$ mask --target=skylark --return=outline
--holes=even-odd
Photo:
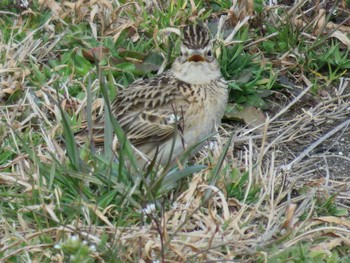
[[[128,139],[137,150],[139,166],[143,166],[155,157],[158,164],[166,165],[168,162],[172,163],[186,151],[192,148],[215,132],[222,118],[228,98],[228,91],[226,82],[222,77],[219,65],[213,53],[212,43],[208,29],[203,25],[194,24],[185,27],[183,31],[180,56],[174,61],[171,69],[151,79],[147,79],[133,84],[127,88],[119,91],[111,106],[112,112],[121,126],[127,134]],[[96,127],[102,127],[103,118],[99,118]],[[201,147],[197,148],[190,153],[195,154]]]

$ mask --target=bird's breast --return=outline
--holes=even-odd
[[[210,83],[205,86],[198,87],[196,94],[198,94],[198,97],[196,101],[192,102],[187,112],[187,118],[185,118],[184,133],[186,141],[199,141],[207,137],[214,132],[216,127],[220,125],[221,119],[223,115],[225,107],[227,103],[228,95],[227,85],[223,82],[216,82],[214,83]]]

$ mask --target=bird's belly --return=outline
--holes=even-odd
[[[222,96],[218,96],[211,101],[203,103],[203,108],[196,113],[192,114],[192,117],[188,119],[184,126],[184,136],[187,147],[195,144],[206,139],[217,131],[218,126],[220,125],[221,119],[223,115],[227,99],[224,93]]]
[[[217,120],[217,119],[213,113],[212,113],[207,112],[206,116],[199,116],[191,121],[191,119],[187,129],[185,125],[184,134],[184,142],[185,140],[187,146],[189,146],[197,143],[205,139],[206,139],[215,132],[215,128],[220,124],[220,120]]]
[[[217,125],[219,125],[220,119],[218,121],[214,114],[211,115],[207,115],[204,119],[204,116],[199,116],[196,118],[191,118],[185,123],[183,131],[177,131],[178,135],[172,140],[170,140],[159,146],[157,160],[160,164],[165,165],[169,162],[172,164],[179,157],[186,152],[189,151],[190,155],[192,156],[200,150],[203,145],[203,141],[208,138],[215,133]],[[154,147],[151,152],[147,155],[152,159],[155,153]],[[191,122],[191,125],[185,125],[189,122]]]

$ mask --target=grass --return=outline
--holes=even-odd
[[[329,120],[343,120],[346,115],[348,93],[323,100],[318,99],[321,94],[341,85],[350,67],[348,57],[349,48],[344,40],[345,32],[326,27],[335,19],[331,12],[321,17],[320,7],[308,8],[306,3],[300,6],[264,6],[263,1],[246,1],[240,14],[232,9],[230,1],[157,1],[147,4],[142,1],[86,1],[75,4],[31,1],[27,10],[9,0],[4,0],[0,7],[0,75],[0,258],[5,262],[125,262],[142,260],[146,262],[205,262],[209,261],[270,262],[348,262],[350,230],[347,181],[341,182],[318,175],[322,173],[313,167],[314,159],[302,160],[283,170],[282,165],[291,163],[300,152],[299,141],[304,146],[321,137],[326,129],[339,125]],[[174,167],[157,167],[156,163],[143,171],[137,169],[130,145],[108,107],[119,89],[142,77],[151,77],[169,67],[178,53],[179,39],[176,29],[197,18],[207,20],[215,38],[215,52],[230,89],[230,101],[236,103],[241,110],[250,105],[268,111],[276,102],[281,104],[262,128],[256,128],[255,133],[225,119],[212,149],[203,149],[190,163],[183,162]],[[78,142],[74,134],[86,122],[91,127],[91,120],[102,109],[108,117],[105,126],[105,147],[102,153],[87,141]],[[315,99],[316,106],[300,112],[300,99],[279,101],[279,96],[286,97],[298,93],[298,86],[304,86]],[[111,130],[117,135],[121,147],[116,152],[112,150],[113,136]],[[253,10],[255,18],[243,20],[248,15]],[[227,22],[220,18],[224,13],[229,15]]]

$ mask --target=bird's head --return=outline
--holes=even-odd
[[[186,26],[183,30],[183,34],[181,46],[180,57],[181,62],[185,63],[186,62],[211,62],[215,59],[213,53],[212,48],[212,44],[209,32],[207,28],[202,25],[196,24]]]
[[[205,83],[214,79],[220,76],[219,66],[213,52],[212,42],[209,31],[204,25],[192,24],[185,27],[183,30],[181,48],[179,57],[175,61],[172,68],[177,78],[190,83]]]

